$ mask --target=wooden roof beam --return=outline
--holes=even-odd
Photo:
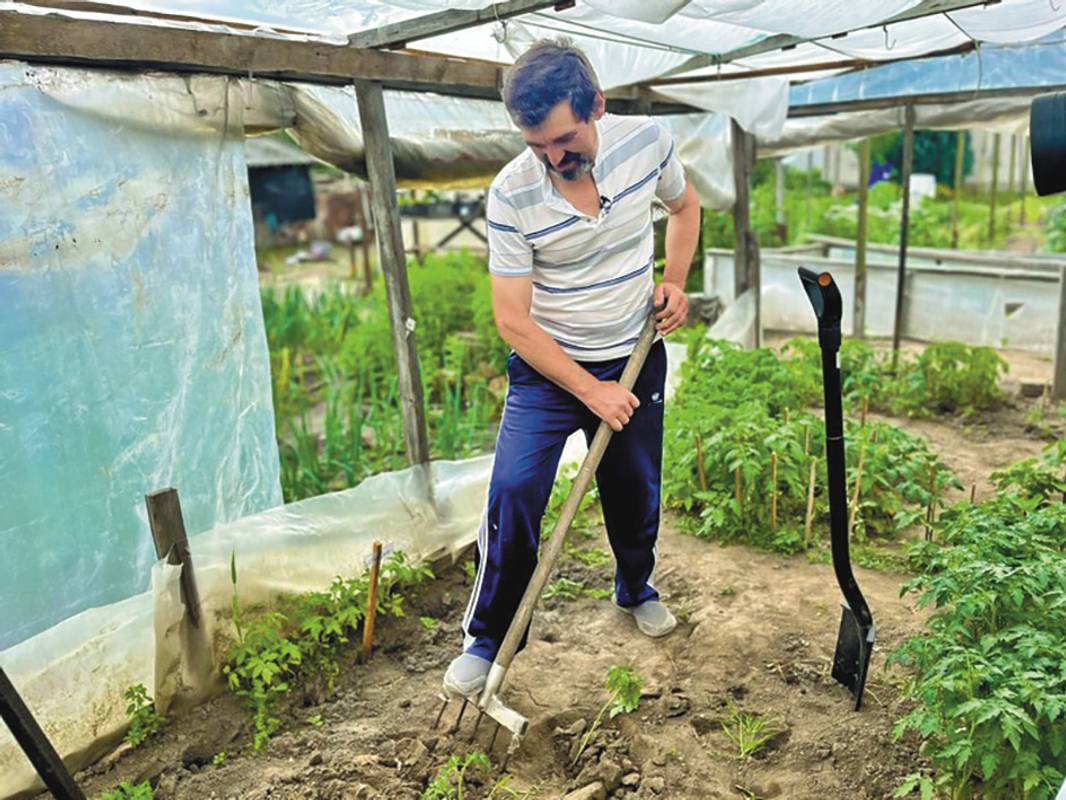
[[[400,22],[386,25],[379,28],[354,33],[347,37],[350,45],[362,48],[398,48],[418,40],[451,33],[485,24],[504,20],[524,14],[549,8],[561,11],[574,6],[574,0],[504,0],[482,9],[472,10],[448,10],[420,16]]]

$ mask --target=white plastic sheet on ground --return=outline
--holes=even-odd
[[[0,495],[0,606],[0,648],[7,647],[84,609],[119,601],[145,590],[155,554],[146,519],[144,494],[170,486],[177,486],[191,533],[277,504],[281,501],[268,361],[256,271],[238,103],[225,115],[197,104],[196,82],[224,79],[160,79],[174,88],[156,93],[142,79],[0,63]]]

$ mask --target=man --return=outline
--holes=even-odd
[[[657,340],[631,393],[616,383],[653,304],[666,307],[657,315],[657,330],[663,337],[684,324],[689,309],[683,287],[698,237],[699,203],[678,159],[670,135],[650,118],[605,115],[605,100],[593,70],[583,52],[563,41],[538,42],[518,59],[505,78],[502,99],[529,146],[493,180],[488,199],[489,259],[496,325],[513,352],[508,359],[509,388],[499,432],[486,510],[478,534],[479,566],[463,623],[465,649],[448,668],[443,685],[451,695],[477,696],[535,567],[541,523],[565,440],[580,428],[589,442],[602,419],[615,431],[596,475],[609,539],[616,560],[615,605],[635,618],[639,631],[654,637],[667,635],[677,624],[651,583],[659,523],[665,347]],[[654,285],[652,210],[656,196],[669,210],[664,277]]]

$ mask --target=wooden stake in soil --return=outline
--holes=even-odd
[[[929,503],[926,512],[926,541],[932,541],[932,526],[935,520],[935,499],[936,461],[930,464],[929,487]]]
[[[778,492],[777,478],[778,472],[778,458],[776,453],[771,453],[771,496],[770,519],[771,530],[776,530],[777,524],[777,514]]]
[[[975,505],[976,484],[971,485],[970,500],[971,505]]]
[[[810,464],[810,472],[806,514],[804,540],[804,547],[808,549],[811,536],[813,523],[814,502],[815,492],[817,458],[812,458]]]
[[[177,490],[172,487],[148,494],[145,498],[150,526],[158,558],[166,558],[169,565],[182,565],[180,577],[181,597],[192,625],[198,628],[201,616],[200,601],[191,558],[186,530]]]
[[[361,658],[364,662],[369,659],[373,648],[374,630],[376,615],[381,560],[382,556],[382,545],[381,541],[374,541],[373,546],[373,552],[369,578],[368,600],[366,616],[364,626]]]
[[[695,434],[696,460],[700,487],[702,491],[706,492],[708,488],[705,469],[702,447],[702,440],[698,431]]]
[[[741,496],[741,471],[738,466],[735,470],[735,495],[738,507],[738,514],[743,515],[743,512]]]
[[[868,440],[864,438],[861,444],[859,457],[857,468],[854,488],[851,501],[848,525],[848,535],[851,536],[854,528],[857,515],[864,464]]]
[[[861,427],[865,428],[867,422],[869,407],[869,397],[864,395],[863,400],[861,419]]]
[[[783,421],[785,425],[789,425],[790,416],[790,412],[788,407],[784,407],[783,412]]]
[[[803,452],[805,457],[809,455],[810,433],[810,423],[807,423],[804,427],[804,437]]]

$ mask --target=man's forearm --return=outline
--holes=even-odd
[[[502,337],[524,360],[545,377],[580,399],[584,398],[597,380],[593,375],[579,365],[563,351],[559,344],[529,317],[525,317],[508,320],[498,325]]]
[[[687,205],[679,212],[669,216],[665,237],[665,265],[663,281],[684,288],[688,272],[699,240],[700,210],[698,204]]]

